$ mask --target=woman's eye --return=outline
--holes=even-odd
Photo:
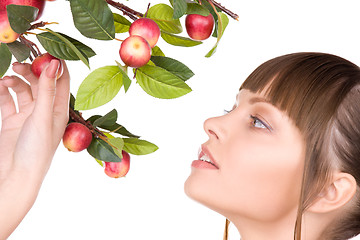
[[[254,116],[250,116],[252,119],[252,123],[253,127],[257,128],[268,129],[270,128],[265,124],[258,118]]]

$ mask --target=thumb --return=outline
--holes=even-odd
[[[48,65],[43,71],[39,79],[38,90],[38,95],[36,100],[34,112],[36,112],[44,117],[49,118],[53,117],[52,116],[53,111],[53,107],[56,91],[56,76],[59,69],[60,63],[58,60],[51,60],[51,61]]]

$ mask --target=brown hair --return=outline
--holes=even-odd
[[[303,213],[319,194],[328,181],[331,175],[331,170],[337,167],[340,171],[350,173],[356,180],[359,189],[360,178],[360,68],[354,64],[340,57],[323,53],[294,53],[272,59],[264,63],[252,72],[239,89],[247,89],[253,92],[260,92],[265,91],[265,97],[275,106],[286,113],[302,133],[306,144],[305,162],[300,202],[298,211],[298,215],[294,229],[294,239],[301,240],[301,225]],[[360,232],[360,199],[358,193],[352,208],[345,218],[339,222],[332,224],[331,229],[327,229],[324,238],[334,240],[347,239],[356,235]]]

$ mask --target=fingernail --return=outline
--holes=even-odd
[[[14,66],[21,64],[22,63],[17,62],[12,63],[13,67]]]
[[[59,66],[60,64],[58,60],[51,60],[51,61],[46,71],[46,76],[50,78],[55,78],[59,69]]]

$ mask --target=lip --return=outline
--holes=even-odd
[[[219,165],[218,164],[215,160],[208,148],[203,144],[202,143],[201,148],[198,155],[198,159],[200,159],[203,155],[207,155],[210,159],[210,160],[212,163],[216,168],[217,169],[219,169]]]

